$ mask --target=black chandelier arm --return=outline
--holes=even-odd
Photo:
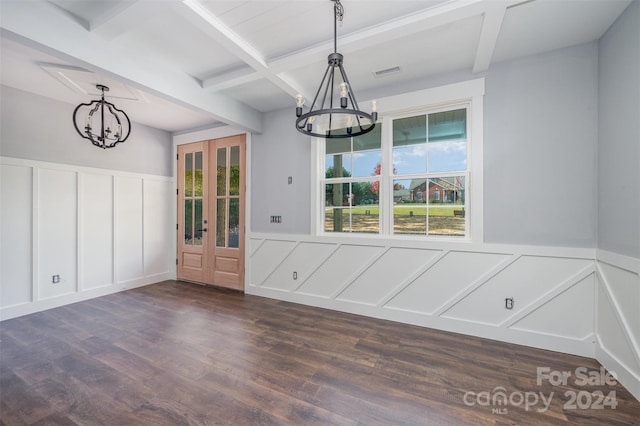
[[[320,138],[346,138],[359,136],[367,133],[371,131],[375,128],[375,123],[373,115],[362,111],[357,111],[352,109],[332,108],[333,109],[328,109],[312,111],[302,115],[296,120],[296,129],[303,134]],[[322,134],[307,130],[306,123],[310,117],[315,116],[326,115],[327,113],[330,117],[333,114],[348,114],[355,115],[358,119],[359,124],[358,125],[359,131],[346,134]],[[371,125],[365,127],[360,124],[359,119],[361,117],[371,120]]]
[[[104,103],[108,106],[109,110],[116,120],[118,125],[122,126],[120,118],[116,112],[121,113],[127,121],[127,133],[126,137],[122,138],[123,139],[118,138],[116,143],[121,143],[125,141],[130,135],[131,127],[130,121],[127,115],[124,111],[119,109],[113,104],[105,101]],[[110,139],[113,140],[115,139]]]

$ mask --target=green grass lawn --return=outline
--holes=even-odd
[[[412,210],[415,216],[424,215],[425,209],[425,204],[401,204],[399,205],[394,205],[394,215],[409,216]],[[449,207],[431,207],[429,210],[429,216],[454,216],[453,210],[463,209],[461,206],[451,206]],[[363,205],[361,206],[354,206],[352,209],[352,213],[358,215],[365,215],[368,210],[370,215],[377,216],[379,213],[379,205]],[[332,208],[325,209],[329,212]]]

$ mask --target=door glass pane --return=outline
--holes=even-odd
[[[185,197],[189,197],[192,196],[193,190],[193,154],[188,152],[185,156],[185,177],[184,175],[185,183]]]
[[[194,225],[195,230],[194,235],[194,245],[202,245],[203,243],[203,199],[196,199],[194,207],[195,207],[194,216],[195,216]]]
[[[229,232],[229,238],[228,247],[233,248],[239,248],[239,198],[233,198],[229,200],[229,222],[228,226]]]
[[[194,185],[194,195],[200,198],[203,194],[203,153],[204,152],[200,151],[195,153],[195,162]]]
[[[188,245],[192,245],[193,232],[192,207],[192,200],[184,200],[185,205],[184,206],[184,244]]]
[[[226,199],[217,199],[216,220],[216,247],[226,247],[225,235],[226,233],[226,222],[225,218],[226,214]]]
[[[217,151],[217,196],[223,196],[227,194],[226,187],[227,168],[226,167],[226,148],[219,148]]]
[[[239,195],[240,183],[240,146],[234,146],[230,148],[230,182],[229,195]]]

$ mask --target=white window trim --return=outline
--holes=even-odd
[[[312,203],[310,217],[313,233],[318,236],[359,238],[402,239],[429,241],[464,242],[482,243],[484,239],[483,224],[483,187],[483,100],[485,89],[484,78],[483,78],[377,99],[379,121],[383,122],[386,116],[393,116],[467,102],[469,106],[467,118],[471,132],[468,147],[468,175],[468,185],[469,196],[466,211],[468,235],[463,238],[442,237],[421,235],[396,235],[389,233],[391,222],[389,215],[382,215],[380,234],[339,233],[324,233],[324,216],[319,215],[319,207],[322,202],[322,194],[318,181],[324,158],[323,153],[325,140],[321,138],[311,138],[311,157],[310,172],[312,177],[310,192]],[[385,179],[382,179],[380,191],[380,205],[387,205],[390,201]],[[386,170],[391,170],[391,157],[383,154],[382,165]],[[383,139],[390,139],[391,125],[383,126]],[[363,106],[372,101],[364,101]]]

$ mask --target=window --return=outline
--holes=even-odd
[[[319,205],[316,211],[318,232],[326,234],[373,234],[385,236],[422,236],[427,239],[442,238],[457,240],[482,240],[482,96],[484,92],[484,83],[482,79],[380,100],[377,105],[388,107],[380,114],[383,118],[370,133],[355,138],[317,140],[319,185],[315,189]],[[434,106],[423,105],[423,99],[434,100]],[[455,95],[466,91],[466,96]]]

